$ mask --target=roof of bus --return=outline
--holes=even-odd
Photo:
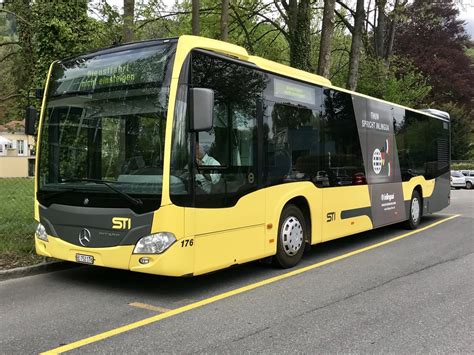
[[[261,57],[249,55],[246,49],[240,46],[226,42],[198,36],[183,35],[178,38],[171,38],[157,39],[133,42],[89,52],[79,56],[83,58],[93,55],[110,53],[127,49],[134,49],[157,44],[177,42],[191,48],[198,48],[207,49],[219,53],[236,57],[244,61],[255,64],[258,67],[267,71],[310,83],[326,87],[335,89],[339,91],[382,102],[425,115],[446,121],[449,121],[449,119],[433,114],[428,111],[425,112],[394,103],[381,99],[369,96],[332,85],[331,81],[324,77],[263,58]]]
[[[184,42],[191,47],[196,48],[196,47],[215,51],[219,53],[225,54],[237,57],[242,60],[251,63],[264,70],[314,84],[335,89],[339,91],[389,104],[395,106],[445,121],[449,121],[448,119],[426,112],[407,107],[381,99],[369,96],[332,85],[331,81],[324,77],[301,70],[260,57],[249,55],[246,49],[240,46],[226,42],[216,40],[203,37],[184,35],[179,38],[178,43]]]

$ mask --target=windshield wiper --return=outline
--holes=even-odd
[[[68,192],[73,192],[78,190],[75,188],[69,188],[63,189],[62,187],[61,190],[57,190],[44,197],[46,201],[47,200],[48,200],[59,195],[60,195],[64,194]],[[49,190],[42,190],[45,191],[51,191]]]
[[[124,192],[123,192],[109,184],[111,183],[115,183],[114,181],[102,180],[98,179],[80,178],[73,178],[69,179],[61,179],[62,182],[92,182],[98,184],[102,184],[109,188],[109,189],[113,191],[136,206],[142,206],[143,204],[142,200],[140,199],[135,198]]]

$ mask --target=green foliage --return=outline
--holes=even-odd
[[[454,160],[474,159],[474,112],[465,110],[467,109],[459,106],[453,103],[448,103],[440,106],[439,109],[443,110],[449,113],[451,117],[451,158]]]
[[[347,81],[349,57],[351,45],[351,36],[345,33],[345,28],[339,25],[335,29],[333,36],[331,68],[331,75],[330,79],[333,85],[341,87],[345,87]],[[316,48],[320,47],[318,45]]]
[[[95,24],[96,21],[88,17],[88,0],[81,0],[70,2],[43,1],[34,2],[22,1],[11,2],[7,10],[17,15],[19,45],[13,48],[9,46],[8,50],[17,52],[14,56],[12,55],[2,68],[8,68],[5,76],[2,76],[0,87],[10,91],[2,91],[7,95],[11,93],[18,95],[13,99],[1,103],[7,108],[5,114],[5,121],[22,119],[24,110],[28,102],[28,96],[33,88],[43,86],[47,72],[52,61],[68,57],[89,50],[98,42],[96,39],[98,35]],[[32,103],[40,104],[32,99]]]
[[[34,36],[33,35],[34,46],[37,59],[34,85],[44,85],[44,79],[50,65],[53,61],[81,53],[88,50],[96,32],[93,22],[87,15],[87,1],[82,0],[71,2],[57,2],[43,1],[35,2],[32,8],[34,15],[34,20],[32,24]]]
[[[454,162],[452,162],[451,165],[451,170],[474,170],[474,160],[470,160],[472,161]]]
[[[471,44],[472,47],[466,49],[466,53],[468,57],[469,57],[471,61],[471,65],[474,65],[474,44]]]
[[[389,68],[384,61],[366,56],[365,60],[361,61],[359,78],[357,90],[358,92],[410,107],[416,107],[422,104],[424,100],[430,92],[431,88],[427,83],[427,78],[422,75],[407,58],[397,57],[393,57]]]

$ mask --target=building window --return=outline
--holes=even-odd
[[[18,140],[17,143],[17,149],[18,155],[25,155],[25,141],[23,140]]]

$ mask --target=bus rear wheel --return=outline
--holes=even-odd
[[[409,218],[405,223],[406,228],[409,229],[416,229],[419,225],[421,220],[423,204],[422,206],[422,200],[418,191],[414,190],[411,198],[410,205]]]
[[[300,209],[294,205],[290,204],[285,206],[281,214],[279,224],[277,247],[277,252],[273,259],[275,264],[283,268],[289,268],[294,266],[301,260],[305,247],[305,243],[307,234],[307,230],[305,218]]]

